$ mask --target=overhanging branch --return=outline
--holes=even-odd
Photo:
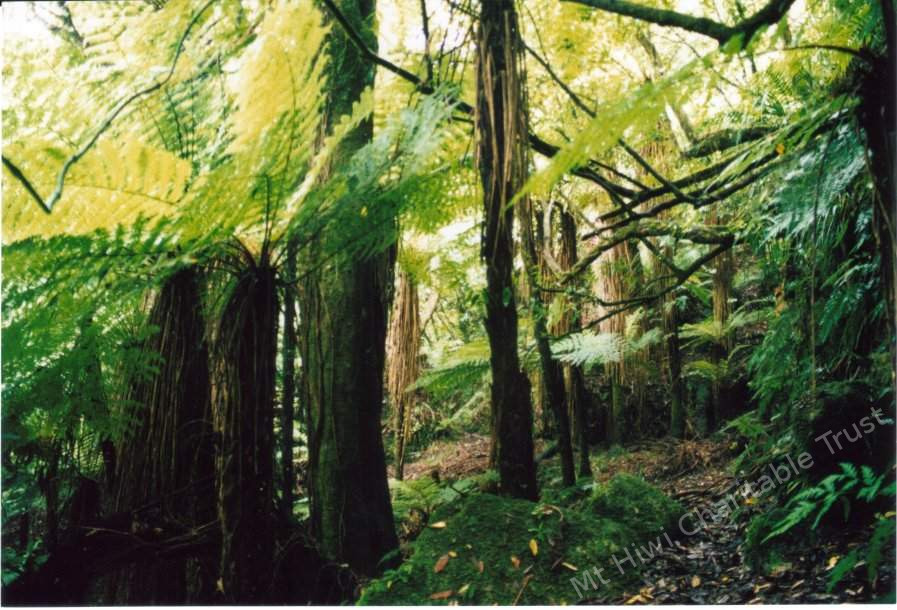
[[[749,41],[757,31],[764,27],[778,22],[787,12],[795,0],[772,0],[755,14],[734,26],[729,26],[704,17],[698,17],[669,10],[650,7],[625,0],[560,0],[564,2],[570,2],[660,25],[679,28],[712,38],[723,45],[734,37],[741,35],[745,42]]]

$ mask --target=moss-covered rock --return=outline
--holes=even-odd
[[[665,532],[672,536],[678,531],[677,521],[685,511],[682,506],[642,479],[631,475],[621,474],[616,476],[607,483],[595,488],[590,504],[591,510],[600,517],[612,519],[629,527],[639,542],[651,539]]]
[[[380,578],[369,583],[363,592],[359,604],[427,604],[457,601],[466,604],[510,604],[516,600],[518,604],[552,604],[577,602],[580,596],[569,580],[594,567],[607,568],[605,574],[611,582],[593,594],[605,595],[619,592],[626,583],[635,582],[637,571],[633,569],[622,575],[615,569],[611,556],[636,540],[631,530],[618,522],[575,510],[486,494],[476,494],[441,508],[431,518],[430,525],[414,543],[412,556],[396,570],[389,570]]]

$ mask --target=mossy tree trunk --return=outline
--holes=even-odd
[[[477,160],[484,195],[484,224],[481,255],[486,265],[486,330],[489,338],[492,379],[492,407],[496,457],[500,480],[499,491],[516,497],[535,499],[538,493],[535,474],[532,434],[532,407],[529,381],[521,369],[517,348],[518,323],[513,278],[513,237],[514,207],[507,205],[525,180],[527,168],[526,112],[521,65],[522,48],[514,0],[482,0],[477,38]]]
[[[668,293],[660,302],[662,322],[665,338],[667,372],[669,377],[670,397],[671,402],[670,415],[670,435],[675,438],[683,438],[685,431],[685,417],[684,388],[681,370],[682,366],[678,332],[678,317],[673,293]]]
[[[306,413],[309,436],[309,482],[312,531],[323,555],[329,560],[346,563],[362,574],[374,574],[382,557],[398,546],[387,483],[386,462],[380,426],[384,388],[385,347],[395,251],[394,247],[361,260],[338,256],[328,261],[312,252],[307,266],[314,271],[305,275],[298,288],[302,321],[299,341],[303,367],[301,400]],[[328,96],[324,127],[326,131],[350,110],[365,88],[374,84],[374,66],[361,54],[337,24],[328,34]],[[376,49],[376,36],[372,27],[376,12],[373,0],[342,0],[336,2],[342,14],[362,36],[369,48]],[[368,119],[344,139],[332,162],[337,165],[371,140],[373,129],[372,119]]]

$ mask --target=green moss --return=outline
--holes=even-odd
[[[631,475],[621,474],[616,476],[607,483],[595,488],[591,502],[591,510],[599,516],[615,520],[629,527],[639,541],[652,539],[665,531],[671,535],[677,530],[677,521],[684,512],[682,506],[642,479]]]
[[[624,585],[636,581],[637,570],[628,570],[622,577],[614,567],[611,555],[635,541],[632,531],[623,524],[588,513],[487,494],[476,494],[440,508],[431,518],[430,524],[445,522],[445,528],[427,528],[414,543],[412,556],[398,569],[388,571],[380,578],[369,583],[362,594],[359,604],[427,604],[457,601],[466,604],[511,604],[520,593],[517,604],[552,604],[577,602],[579,597],[570,580],[595,566],[605,568],[605,574],[612,582],[593,594],[607,595],[618,593]],[[438,573],[433,570],[442,556],[453,554],[443,569]],[[430,595],[452,590],[451,598],[433,601]],[[530,540],[536,540],[538,551],[534,557],[530,549]],[[511,556],[520,560],[515,568]],[[523,586],[524,578],[530,575],[527,584]]]

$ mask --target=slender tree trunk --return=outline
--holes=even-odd
[[[421,334],[418,289],[417,283],[409,273],[403,272],[399,275],[398,288],[390,324],[388,348],[387,388],[394,414],[393,425],[395,440],[395,477],[402,481],[405,458],[405,448],[410,435],[410,424],[415,401],[414,393],[407,391],[408,386],[415,382],[419,373],[419,353]]]
[[[589,454],[589,442],[587,430],[587,422],[590,400],[581,366],[565,365],[566,391],[573,418],[573,441],[579,452],[579,476],[592,476]],[[574,216],[567,210],[560,210],[560,246],[558,254],[558,264],[562,270],[570,270],[578,262],[577,243],[577,230]],[[559,335],[570,332],[580,324],[578,314],[568,307],[556,330]]]
[[[507,205],[525,180],[527,170],[526,111],[521,68],[522,48],[513,0],[484,0],[481,4],[477,56],[477,140],[478,166],[484,193],[484,227],[481,254],[486,264],[487,287],[486,328],[491,348],[492,401],[500,491],[516,497],[535,499],[538,493],[535,472],[532,435],[532,406],[528,379],[521,369],[517,349],[517,315],[512,276],[514,207]]]
[[[728,399],[727,375],[719,374],[720,367],[725,367],[731,348],[732,339],[728,331],[720,334],[720,340],[713,346],[711,354],[712,362],[716,367],[717,372],[711,385],[711,396],[706,413],[706,425],[708,434],[714,431],[724,416]],[[726,251],[716,258],[714,262],[713,291],[713,315],[714,321],[721,329],[725,329],[730,315],[730,300],[734,270],[734,259],[731,249]],[[719,223],[715,209],[711,215],[710,223],[715,224]]]
[[[684,389],[681,371],[681,357],[678,332],[678,318],[675,306],[675,300],[672,293],[668,293],[661,302],[663,327],[665,335],[665,340],[667,367],[670,383],[671,402],[670,419],[670,435],[676,438],[683,438],[685,431],[685,406]]]
[[[395,251],[391,248],[362,260],[337,257],[331,260],[315,260],[316,253],[312,251],[308,269],[316,270],[304,276],[299,293],[302,322],[300,341],[302,360],[302,400],[309,424],[309,481],[312,531],[323,555],[330,560],[347,563],[356,571],[368,575],[378,572],[380,559],[398,546],[387,483],[386,462],[381,430],[386,335]],[[349,114],[365,88],[374,84],[374,67],[349,39],[341,27],[335,26],[328,35],[328,105],[325,117],[325,131],[329,132],[342,115]],[[376,35],[371,26],[376,11],[373,0],[340,0],[335,3],[370,48],[377,49]],[[372,138],[373,124],[369,118],[344,139],[332,163],[342,163]],[[357,201],[359,211],[365,202]]]
[[[558,447],[561,461],[563,484],[569,486],[575,484],[575,467],[570,432],[570,424],[566,397],[563,371],[559,362],[552,358],[547,325],[547,313],[542,294],[538,289],[539,271],[538,258],[532,220],[533,212],[530,202],[526,199],[520,207],[522,246],[525,267],[530,280],[531,292],[530,298],[535,336],[547,401],[553,413],[557,425]]]
[[[291,241],[287,245],[284,274],[285,285],[284,292],[284,326],[282,334],[282,411],[281,434],[282,477],[281,511],[284,519],[288,521],[292,516],[295,479],[293,460],[293,442],[295,411],[295,385],[296,373],[295,368],[296,350],[296,301],[294,284],[296,276],[296,245]]]
[[[270,603],[274,573],[274,447],[273,414],[276,368],[278,305],[275,270],[269,266],[263,254],[261,263],[252,266],[239,277],[222,315],[218,333],[218,380],[215,399],[221,445],[218,457],[218,514],[222,533],[219,590],[227,602],[250,604]]]

